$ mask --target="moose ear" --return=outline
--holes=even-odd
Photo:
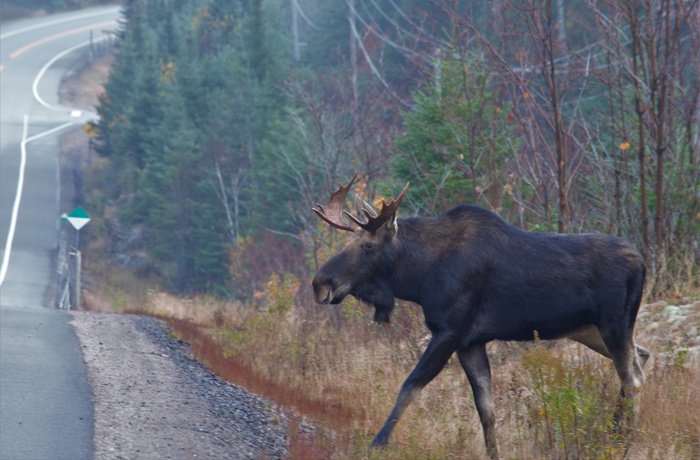
[[[385,224],[387,230],[388,230],[393,233],[391,234],[395,236],[398,232],[398,226],[396,213],[394,213]]]

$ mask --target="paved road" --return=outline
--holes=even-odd
[[[84,52],[92,29],[94,40],[102,36],[102,31],[115,28],[120,9],[109,7],[8,23],[0,26],[0,459],[66,459],[75,460],[92,457],[93,447],[92,391],[88,383],[75,332],[69,324],[70,315],[53,308],[54,263],[61,212],[70,210],[58,210],[58,141],[61,134],[84,123],[93,114],[79,113],[59,104],[57,94],[60,77]]]

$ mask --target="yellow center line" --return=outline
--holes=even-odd
[[[117,20],[111,20],[75,29],[70,30],[60,33],[45,37],[22,47],[10,54],[10,58],[15,58],[28,50],[45,43],[53,40],[74,34],[82,32],[96,28],[105,26],[117,23]]]

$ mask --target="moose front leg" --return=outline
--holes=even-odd
[[[491,459],[499,459],[495,431],[495,423],[494,406],[491,388],[491,375],[490,366],[486,350],[485,344],[481,344],[475,344],[463,349],[458,350],[458,356],[467,376],[472,388],[476,406],[481,422],[484,434],[486,447],[488,454]]]
[[[455,342],[452,336],[444,334],[433,336],[426,350],[416,366],[402,386],[393,409],[384,425],[371,444],[372,447],[380,447],[386,445],[394,428],[404,411],[416,394],[438,375],[456,349]]]

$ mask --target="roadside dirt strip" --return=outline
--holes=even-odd
[[[152,318],[101,312],[73,312],[73,324],[80,342],[89,380],[92,386],[95,411],[94,420],[95,459],[237,459],[282,458],[286,452],[285,426],[287,418],[271,404],[240,388],[220,380],[192,357],[188,345],[169,336],[162,323]]]

